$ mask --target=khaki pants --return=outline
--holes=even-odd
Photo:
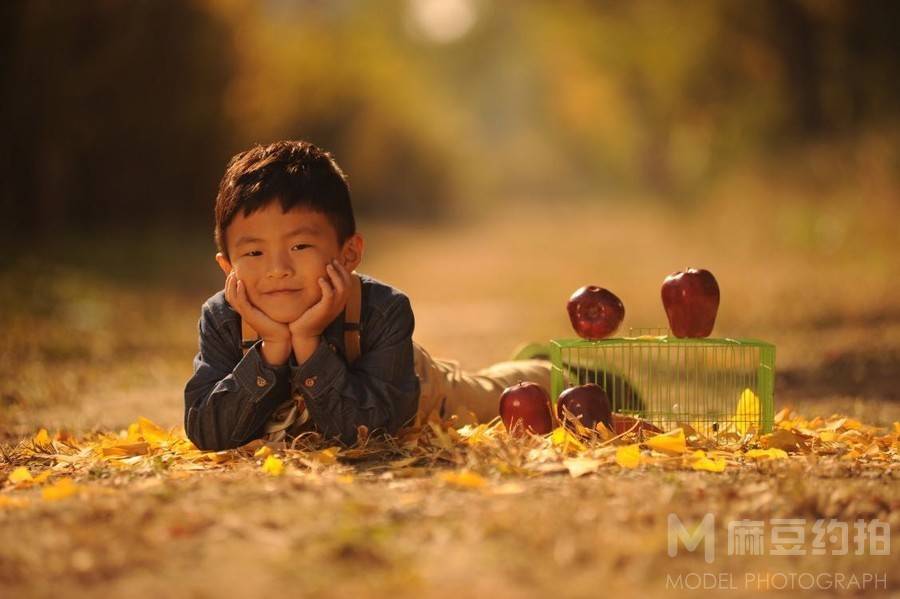
[[[434,358],[418,344],[414,343],[414,354],[415,370],[421,385],[420,398],[416,424],[421,425],[430,420],[447,419],[453,415],[457,415],[456,426],[487,422],[499,415],[499,398],[504,389],[519,382],[528,381],[536,383],[550,393],[551,361],[537,359],[500,362],[475,372],[468,372],[461,369],[458,361]]]

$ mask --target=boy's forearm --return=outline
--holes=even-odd
[[[295,359],[298,364],[302,364],[309,359],[319,346],[320,340],[320,336],[310,337],[306,337],[294,336],[292,339],[292,347]]]
[[[261,352],[266,363],[271,366],[276,367],[282,366],[288,362],[292,349],[292,345],[290,341],[278,342],[264,340],[261,344]]]

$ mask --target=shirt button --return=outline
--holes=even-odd
[[[266,379],[261,376],[257,376],[256,383],[258,387],[264,387],[268,384],[267,383]]]
[[[304,385],[309,388],[314,386],[316,382],[316,378],[315,376],[307,378],[304,382]]]

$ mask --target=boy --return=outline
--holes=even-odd
[[[231,159],[219,187],[215,208],[216,261],[225,275],[225,288],[204,302],[199,323],[199,351],[194,360],[194,373],[185,386],[185,429],[190,440],[201,449],[218,450],[237,447],[259,437],[271,441],[288,440],[310,430],[350,445],[355,442],[360,424],[370,431],[394,434],[404,426],[457,414],[459,423],[488,421],[497,415],[501,390],[521,380],[535,381],[549,391],[550,362],[538,359],[500,363],[476,373],[463,372],[456,361],[434,359],[413,341],[414,318],[409,299],[400,291],[367,275],[353,273],[363,257],[364,240],[357,230],[345,176],[330,154],[307,142],[283,141],[242,152]]]

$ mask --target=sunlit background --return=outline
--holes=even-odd
[[[308,1],[31,1],[0,4],[2,157],[0,168],[2,353],[0,359],[1,424],[8,435],[55,422],[81,428],[129,422],[139,412],[173,425],[181,421],[181,388],[190,373],[200,304],[223,283],[212,258],[212,204],[227,158],[251,145],[286,138],[305,138],[331,151],[347,173],[368,250],[361,270],[398,286],[412,297],[420,343],[471,368],[506,358],[518,342],[571,335],[563,307],[570,291],[589,282],[611,288],[626,302],[626,327],[665,326],[658,288],[665,274],[688,265],[708,267],[718,276],[724,294],[716,334],[764,337],[778,343],[782,397],[827,394],[848,405],[863,398],[898,398],[889,375],[900,365],[900,286],[897,281],[900,151],[900,3],[871,1],[517,2],[500,0]]]

